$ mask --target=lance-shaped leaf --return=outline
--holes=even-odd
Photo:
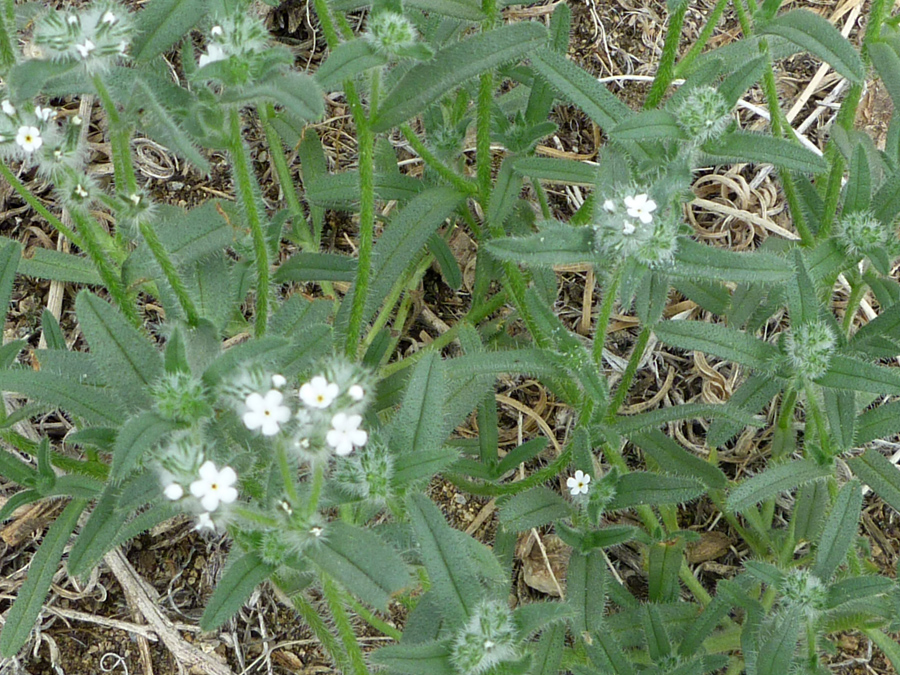
[[[779,35],[828,63],[840,74],[855,83],[863,82],[865,75],[865,68],[859,54],[847,39],[825,18],[807,10],[797,9],[786,13],[763,25],[760,34]]]
[[[528,177],[557,183],[593,186],[597,179],[597,171],[596,166],[577,161],[546,157],[520,157],[513,160],[512,166],[516,172]]]
[[[67,564],[69,574],[84,578],[97,563],[102,556],[111,549],[116,535],[128,519],[129,513],[116,510],[116,501],[119,495],[117,487],[108,487],[97,503],[70,551]]]
[[[443,440],[443,423],[444,401],[446,389],[445,366],[439,355],[432,353],[420,360],[415,366],[400,410],[392,423],[390,441],[392,450],[401,455],[438,450]]]
[[[900,56],[890,44],[875,40],[868,45],[869,55],[875,68],[890,96],[895,107],[900,107]]]
[[[123,408],[123,401],[102,388],[87,385],[66,379],[53,372],[36,371],[16,368],[0,372],[0,390],[18,393],[50,405],[57,406],[94,424],[113,426],[121,423]]]
[[[608,583],[608,575],[606,569],[606,560],[600,549],[589,553],[573,552],[570,558],[566,578],[567,604],[574,610],[573,627],[577,636],[599,625],[603,619],[606,601],[606,587]]]
[[[451,661],[452,649],[446,641],[439,642],[426,642],[411,644],[390,645],[375,651],[372,655],[373,663],[383,666],[393,673],[401,673],[411,675],[421,675],[425,672],[429,675],[457,675],[457,671],[453,666]]]
[[[471,376],[497,376],[509,373],[528,374],[537,377],[551,378],[560,376],[560,360],[551,351],[540,349],[520,349],[500,352],[485,352],[469,354],[447,362],[449,379],[458,381]]]
[[[735,603],[729,593],[723,592],[726,586],[734,585],[732,581],[722,579],[717,586],[717,592],[712,601],[707,604],[698,618],[690,623],[684,636],[679,644],[678,653],[687,658],[700,650],[704,640],[718,627],[724,617],[728,615]]]
[[[655,662],[670,656],[672,649],[669,634],[657,603],[652,602],[644,605],[643,620],[643,628],[650,658]]]
[[[203,630],[210,631],[219,627],[238,611],[258,585],[266,579],[275,571],[275,567],[262,561],[255,552],[242,554],[234,552],[232,558],[207,605],[200,620],[200,625]]]
[[[536,487],[514,496],[501,507],[500,514],[500,522],[509,530],[521,532],[537,527],[541,527],[554,521],[570,515],[570,506],[561,496],[545,487]]]
[[[383,66],[388,62],[386,56],[376,50],[369,41],[361,38],[342,43],[333,49],[317,70],[315,76],[320,85],[327,91],[333,91],[341,88],[345,81],[350,80],[370,69]]]
[[[267,100],[281,106],[289,113],[298,119],[311,121],[319,119],[324,113],[324,95],[317,81],[310,76],[303,73],[290,71],[271,76],[266,80],[255,85],[227,91],[222,95],[222,103],[257,104],[260,99]]]
[[[667,344],[686,350],[700,351],[759,370],[768,370],[775,361],[779,353],[776,347],[747,333],[734,330],[718,324],[712,324],[694,321],[670,321],[659,322],[653,329],[657,337]]]
[[[679,587],[678,576],[683,560],[683,554],[686,541],[680,536],[670,541],[657,542],[650,545],[648,552],[648,594],[651,601],[658,603],[671,602],[677,599]]]
[[[392,595],[408,586],[411,580],[408,569],[396,551],[370,530],[355,527],[338,520],[327,525],[321,539],[305,551],[306,555],[323,570],[362,601],[382,610],[386,610]]]
[[[155,412],[147,411],[127,420],[119,431],[114,447],[111,474],[112,480],[121,480],[139,463],[144,453],[153,447],[179,426],[176,423],[160,417]]]
[[[744,481],[729,494],[726,505],[730,511],[739,512],[756,504],[763,500],[812,481],[828,477],[832,474],[831,468],[821,466],[808,458],[774,466]]]
[[[139,407],[145,405],[149,399],[147,389],[162,373],[162,360],[159,353],[149,340],[131,326],[116,308],[87,291],[81,291],[76,300],[76,313],[81,327],[90,347],[93,359],[109,383],[117,389],[116,393],[128,406]]]
[[[481,9],[481,3],[477,0],[405,0],[404,5],[439,15],[468,21],[479,22],[486,18]],[[335,0],[329,4],[333,10],[346,12],[353,11],[372,5],[372,0]]]
[[[831,584],[828,588],[828,593],[825,605],[828,609],[836,608],[843,604],[887,593],[895,588],[895,581],[881,576],[863,576],[861,577],[851,577]]]
[[[842,355],[834,355],[830,360],[828,369],[825,374],[815,381],[818,385],[839,389],[845,389],[876,394],[883,394],[896,395],[900,394],[900,373],[898,369],[879,366],[856,358]]]
[[[836,499],[817,546],[816,560],[812,571],[821,580],[828,581],[837,569],[844,561],[856,535],[862,503],[862,490],[858,480],[851,480],[842,487]]]
[[[767,403],[771,401],[782,388],[782,383],[770,377],[754,374],[749,377],[733,394],[726,407],[739,410],[746,414],[753,415]],[[707,442],[712,447],[720,446],[740,431],[746,425],[723,415],[714,419],[707,434]]]
[[[849,466],[858,477],[895,510],[900,511],[900,469],[874,448],[870,448],[862,456],[848,460]]]
[[[639,141],[660,139],[667,140],[688,140],[688,135],[678,123],[675,114],[662,109],[646,110],[638,115],[631,116],[622,121],[609,131],[610,138],[619,141]]]
[[[675,441],[657,429],[653,429],[632,436],[632,441],[659,465],[661,469],[668,472],[697,479],[709,488],[714,489],[724,489],[727,484],[727,479],[723,472],[718,467],[691,454]]]
[[[38,619],[42,606],[58,568],[64,550],[81,514],[88,502],[84,500],[77,499],[71,501],[48,530],[40,547],[31,559],[25,581],[19,588],[15,601],[6,616],[6,621],[0,634],[0,654],[7,659],[15,656],[28,639]]]
[[[481,599],[483,595],[474,562],[467,552],[466,546],[461,544],[460,538],[469,539],[467,535],[452,529],[446,522],[440,510],[423,495],[411,495],[408,504],[410,516],[432,589],[438,599],[443,615],[450,625],[462,625]]]
[[[856,420],[855,441],[857,445],[862,446],[876,439],[885,439],[900,432],[900,401],[894,401],[863,412]]]
[[[742,426],[763,426],[763,422],[759,421],[747,411],[726,405],[716,404],[695,404],[691,403],[666,407],[648,411],[636,415],[624,416],[617,416],[614,425],[615,431],[623,435],[629,436],[640,432],[653,430],[664,424],[677,421],[704,418],[717,419],[721,417],[733,422]]]
[[[801,486],[797,495],[791,521],[794,531],[796,540],[815,541],[822,528],[830,499],[828,492],[828,484],[824,481],[815,481]]]
[[[332,253],[310,252],[297,252],[280,265],[273,278],[276,283],[288,282],[333,281],[352,282],[355,277],[357,264],[355,259],[348,256]]]
[[[523,22],[503,26],[454,43],[438,52],[432,60],[415,65],[403,75],[398,83],[384,95],[383,102],[374,115],[373,128],[374,132],[383,132],[424,111],[426,107],[475,76],[509,62],[523,58],[545,45],[547,35],[544,27],[534,22]]]
[[[782,283],[790,279],[794,274],[791,264],[782,257],[769,253],[758,251],[750,253],[736,252],[705,245],[684,237],[679,240],[679,245],[675,255],[676,265],[667,273],[676,277],[696,280],[761,283]]]
[[[854,147],[849,168],[849,179],[846,185],[843,209],[844,213],[863,211],[867,209],[871,200],[872,190],[872,178],[867,156],[864,146],[860,143]],[[897,66],[900,67],[900,59]]]
[[[754,667],[748,667],[748,675],[763,675],[789,672],[792,663],[801,626],[800,613],[800,608],[795,605],[779,612],[772,623],[771,629],[766,631],[759,644],[759,650]]]
[[[668,476],[645,472],[633,472],[622,476],[616,486],[616,494],[609,506],[609,510],[616,510],[645,505],[651,506],[663,504],[677,504],[689,501],[699,496],[705,492],[704,486],[698,481],[691,478],[676,476]]]
[[[488,242],[488,251],[494,256],[501,260],[529,265],[549,266],[590,262],[596,258],[593,229],[588,227],[574,227],[550,221],[540,225],[540,232],[523,237],[515,237],[495,239]]]
[[[827,416],[833,442],[840,451],[848,451],[854,447],[856,415],[856,395],[854,391],[825,389],[823,393],[825,411]]]
[[[900,302],[896,302],[883,309],[878,316],[857,330],[850,342],[852,346],[865,348],[867,344],[880,337],[896,337],[900,331]]]
[[[750,162],[772,164],[780,168],[803,173],[819,173],[827,170],[828,166],[825,160],[803,146],[785,139],[757,133],[737,131],[725,135],[714,141],[708,142],[701,147],[706,159],[721,164]]]
[[[21,246],[16,242],[11,242],[4,245],[0,250],[0,308],[5,316],[7,310],[9,306],[11,294],[16,272],[18,268],[21,256]]]
[[[135,30],[136,37],[132,41],[129,56],[136,61],[147,62],[169,49],[205,16],[208,6],[204,0],[150,0],[137,15]]]
[[[786,284],[786,292],[791,319],[795,325],[813,322],[818,319],[820,307],[817,296],[817,288],[809,276],[804,257],[800,249],[794,249],[795,276]]]
[[[559,675],[566,631],[564,626],[554,624],[544,630],[531,655],[531,668],[528,675]]]
[[[591,662],[603,673],[610,673],[614,675],[635,675],[635,670],[619,643],[616,634],[602,624],[592,626],[589,634],[590,640],[586,640],[586,649]]]

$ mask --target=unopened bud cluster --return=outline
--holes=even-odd
[[[35,22],[34,41],[46,57],[59,61],[79,61],[89,73],[95,73],[106,69],[127,52],[133,37],[134,29],[129,13],[123,6],[109,0],[95,3],[80,11],[50,11]]]
[[[652,268],[664,267],[671,263],[677,248],[678,222],[669,213],[660,211],[657,202],[646,192],[631,186],[599,201],[595,216],[595,247],[600,254],[610,258],[632,258]]]
[[[861,256],[870,251],[881,248],[887,245],[889,241],[889,231],[874,215],[871,211],[857,211],[846,214],[838,221],[836,231],[837,238],[852,256]]]
[[[477,607],[467,623],[458,633],[453,644],[451,658],[454,667],[460,675],[478,675],[487,671],[501,663],[515,659],[517,655],[516,645],[517,637],[510,610],[505,603],[495,600],[485,600]]]
[[[269,49],[269,34],[264,25],[256,16],[243,12],[236,12],[231,15],[218,17],[207,33],[207,47],[205,52],[201,54],[198,60],[198,66],[202,68],[210,64],[228,60],[234,57],[253,68],[252,64]]]
[[[689,93],[676,109],[675,114],[678,123],[691,139],[701,143],[721,136],[732,122],[731,109],[725,97],[714,87],[704,86],[696,88]]]
[[[793,569],[786,573],[779,587],[783,604],[788,607],[797,607],[807,617],[814,618],[820,614],[826,606],[828,590],[824,583],[810,571],[802,569]]]
[[[388,11],[373,13],[368,22],[365,37],[376,49],[390,55],[396,54],[401,50],[409,48],[417,42],[416,31],[409,19],[399,13]]]
[[[825,374],[836,346],[836,340],[831,328],[821,320],[802,324],[793,328],[788,335],[785,342],[785,347],[789,364],[796,376],[802,380],[810,381],[817,379]]]

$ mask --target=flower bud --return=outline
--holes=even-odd
[[[389,11],[383,11],[370,16],[365,33],[365,38],[377,50],[391,56],[395,56],[415,45],[417,41],[417,34],[411,22],[404,15]]]
[[[828,589],[822,581],[807,569],[793,569],[786,573],[779,587],[784,605],[801,608],[800,609],[806,616],[811,618],[816,616],[822,612],[826,605],[828,593]]]
[[[331,479],[342,489],[363,499],[370,499],[382,505],[393,495],[391,484],[394,474],[394,461],[387,447],[382,442],[370,441],[366,446],[350,456],[336,462]]]
[[[888,242],[890,233],[874,215],[871,211],[859,211],[846,214],[838,221],[836,231],[837,238],[845,247],[852,256],[862,256],[868,251],[884,247]]]
[[[797,377],[803,380],[815,380],[825,374],[836,345],[836,340],[830,327],[821,320],[803,324],[792,329],[786,339],[785,348],[789,363]]]
[[[709,86],[701,86],[691,91],[678,107],[675,112],[678,123],[690,137],[700,143],[720,136],[727,128],[732,121],[730,108],[726,99],[717,89]]]
[[[505,661],[516,659],[516,633],[510,610],[506,604],[495,600],[485,600],[476,608],[467,624],[458,633],[452,646],[451,661],[454,667],[460,675],[478,675]]]
[[[75,13],[66,13],[54,10],[44,15],[35,24],[34,41],[52,60],[81,62],[88,73],[96,73],[107,69],[127,52],[134,34],[134,26],[129,12],[125,7],[109,0],[103,0]]]
[[[192,423],[211,413],[211,407],[208,402],[206,389],[202,382],[196,379],[191,374],[178,371],[164,375],[152,388],[152,393],[156,409],[160,416],[168,420]]]

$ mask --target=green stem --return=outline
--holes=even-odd
[[[686,76],[693,62],[699,57],[714,32],[718,22],[728,5],[728,0],[719,0],[709,15],[703,28],[697,39],[686,54],[675,68],[674,79],[678,79]]]
[[[0,161],[0,174],[23,200],[39,215],[61,234],[66,237],[81,250],[88,251],[80,236],[49,211],[13,173],[4,162]]]
[[[402,632],[377,616],[367,608],[351,596],[347,596],[348,602],[355,613],[357,614],[371,626],[383,634],[399,642],[402,636]]]
[[[414,151],[420,156],[427,166],[435,170],[438,175],[462,193],[471,196],[478,194],[479,188],[469,180],[459,175],[451,168],[439,160],[418,137],[408,124],[401,124],[400,130]]]
[[[649,327],[644,327],[638,337],[633,349],[624,373],[609,408],[607,415],[608,421],[613,422],[619,409],[625,400],[641,359],[649,341],[651,331]]]
[[[343,604],[343,594],[329,576],[322,572],[321,577],[324,597],[328,605],[334,620],[336,630],[350,661],[351,672],[357,675],[369,675],[363,655]]]
[[[136,328],[142,328],[142,322],[133,298],[128,292],[119,272],[107,258],[103,248],[99,226],[88,216],[73,209],[70,214],[78,229],[81,236],[80,240],[85,250],[93,262],[107,290],[122,313]]]
[[[129,128],[120,116],[116,105],[104,83],[101,75],[95,74],[92,79],[96,91],[103,107],[109,119],[111,152],[114,168],[117,189],[119,193],[128,196],[137,193],[138,187],[131,157]]]
[[[277,449],[276,453],[282,480],[289,503],[294,507],[299,503],[295,480],[296,471],[291,468],[284,442],[276,442]]]
[[[357,272],[353,288],[353,296],[345,346],[345,351],[350,357],[356,359],[371,275],[371,259],[374,241],[375,209],[374,146],[374,134],[371,129],[367,115],[355,89],[351,87],[345,91],[356,127],[359,147],[360,212]]]
[[[432,255],[426,255],[422,262],[416,267],[406,279],[398,279],[393,286],[375,320],[362,342],[362,346],[364,350],[368,348],[380,330],[385,326],[391,315],[397,302],[403,294],[418,287],[422,278],[434,259]],[[402,325],[395,321],[394,325],[395,331]]]
[[[258,186],[250,168],[249,156],[241,132],[240,111],[236,108],[232,108],[230,118],[230,150],[235,187],[249,225],[254,249],[257,287],[255,326],[255,334],[257,338],[262,337],[266,331],[268,319],[268,301],[270,280],[268,247],[263,226],[263,219],[257,198]]]
[[[602,370],[602,351],[606,341],[606,336],[619,285],[621,278],[621,268],[617,266],[613,269],[608,283],[604,291],[604,296],[600,308],[596,326],[594,331],[593,352],[594,363]]]
[[[307,517],[311,517],[316,512],[323,488],[324,482],[325,462],[315,462],[313,469],[313,474],[309,498],[306,509],[306,513]]]
[[[258,106],[260,120],[264,128],[272,162],[288,209],[291,215],[294,230],[299,238],[302,248],[315,248],[315,241],[301,204],[299,200],[284,150],[283,144],[272,123],[274,115],[274,108],[271,103]]]
[[[684,20],[689,3],[687,0],[681,0],[674,10],[670,15],[660,62],[657,72],[644,104],[644,110],[656,108],[663,99],[674,77],[677,52],[681,36]]]
[[[347,655],[315,608],[299,593],[291,598],[294,607],[302,619],[312,631],[322,646],[332,659],[339,672],[343,672],[347,666],[349,660]]]
[[[200,316],[189,294],[168,253],[163,246],[151,224],[142,220],[138,225],[140,232],[173,291],[182,309],[185,313],[188,325],[194,327],[199,324]]]
[[[329,9],[327,0],[314,0],[314,5],[315,11],[321,25],[328,49],[333,49],[339,44],[340,40],[334,25],[334,22]]]
[[[534,178],[531,182],[539,203],[542,215],[545,220],[552,220],[552,214],[547,196],[546,191],[540,181]]]
[[[858,310],[860,303],[863,298],[868,287],[867,283],[863,279],[859,279],[857,284],[853,284],[850,279],[851,288],[842,322],[842,329],[845,335],[849,338],[853,325],[853,320]]]
[[[477,104],[476,117],[477,121],[476,134],[476,165],[477,179],[482,207],[486,213],[491,195],[492,179],[492,155],[490,146],[491,134],[491,110],[493,102],[493,92],[494,82],[493,71],[481,74]]]

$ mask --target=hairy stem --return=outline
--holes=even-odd
[[[199,324],[200,316],[170,256],[163,246],[151,224],[142,220],[138,225],[140,232],[173,291],[181,307],[185,314],[188,325],[194,327]]]
[[[679,4],[670,15],[663,48],[658,70],[648,93],[644,106],[645,110],[656,108],[663,99],[668,88],[674,78],[676,57],[684,21],[689,2],[685,0],[680,0]]]
[[[350,661],[351,672],[355,675],[369,675],[365,660],[345,609],[343,605],[344,595],[330,578],[323,573],[321,577],[324,597],[334,618],[335,627]]]

